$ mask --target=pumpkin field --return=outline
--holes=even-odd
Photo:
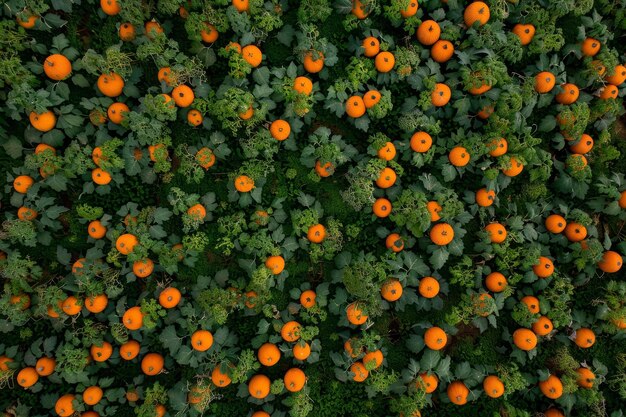
[[[624,417],[626,410],[626,113],[626,0],[1,0],[0,5],[0,399],[0,417],[342,417]]]

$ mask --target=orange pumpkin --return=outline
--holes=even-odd
[[[451,92],[450,87],[443,83],[436,83],[435,87],[431,93],[431,103],[436,107],[441,107],[446,105],[450,100],[451,96]]]
[[[272,122],[270,126],[270,132],[273,138],[279,141],[283,141],[287,139],[291,133],[291,129],[290,125],[286,120],[279,119]]]
[[[277,275],[281,273],[284,270],[285,266],[285,261],[283,257],[278,255],[276,256],[272,256],[268,257],[265,263],[266,267],[271,270],[272,274]]]
[[[597,40],[593,38],[587,37],[583,42],[581,46],[581,51],[584,56],[591,57],[595,56],[600,50],[601,46],[601,43]]]
[[[303,64],[305,70],[310,73],[319,73],[324,67],[324,56],[321,52],[317,51],[309,51],[304,55]]]
[[[533,296],[529,295],[528,295],[526,296],[525,296],[520,300],[527,308],[532,314],[538,314],[540,311],[540,304],[539,299]]]
[[[623,264],[623,260],[621,255],[614,251],[604,251],[602,258],[597,265],[603,272],[609,273],[613,273],[618,272],[621,268]]]
[[[524,351],[529,351],[535,348],[537,344],[537,337],[535,333],[528,329],[524,328],[521,328],[514,331],[513,335],[513,341],[516,347]]]
[[[107,114],[108,118],[112,123],[119,124],[124,120],[124,114],[130,111],[129,107],[125,104],[121,102],[115,102],[110,105],[107,110]]]
[[[32,111],[29,115],[29,120],[32,126],[37,130],[41,132],[47,132],[54,129],[57,120],[55,114],[51,111],[47,111],[39,114]]]
[[[614,75],[608,75],[604,77],[605,81],[612,85],[619,86],[626,81],[626,66],[622,65],[617,65],[614,69],[612,73]]]
[[[447,336],[443,329],[436,327],[432,327],[427,329],[424,335],[424,342],[427,347],[432,350],[440,350],[444,348],[447,343]]]
[[[431,222],[435,222],[441,219],[440,213],[443,209],[440,204],[436,201],[429,201],[427,204],[427,210],[428,210],[430,214],[430,218]]]
[[[392,206],[391,202],[387,199],[381,197],[376,200],[372,206],[372,210],[375,215],[380,218],[386,218],[391,214],[392,210]]]
[[[410,147],[414,152],[423,153],[427,152],[431,147],[433,142],[432,138],[428,133],[421,131],[415,132],[412,136],[410,140]]]
[[[439,40],[441,32],[440,27],[438,23],[432,20],[424,20],[420,25],[417,30],[416,36],[419,42],[423,45],[428,46],[432,45]]]
[[[438,379],[436,375],[427,373],[421,373],[416,383],[417,387],[422,389],[428,394],[433,393],[437,389],[438,385]]]
[[[195,127],[200,126],[203,122],[204,118],[201,112],[195,109],[191,109],[187,114],[187,120],[189,124]]]
[[[574,337],[574,341],[577,346],[581,348],[585,349],[589,348],[595,344],[596,338],[595,333],[591,329],[587,328],[580,328],[575,331]]]
[[[507,237],[507,233],[506,228],[501,224],[496,222],[490,224],[485,227],[485,231],[486,231],[490,239],[491,243],[501,244]]]
[[[105,310],[108,304],[108,297],[104,294],[99,294],[101,295],[90,296],[85,299],[85,308],[92,313],[96,314],[101,312]]]
[[[395,145],[391,142],[386,142],[384,146],[377,150],[377,156],[381,159],[388,161],[390,161],[394,159],[396,155],[396,150]]]
[[[252,377],[248,383],[248,389],[249,393],[253,398],[262,399],[266,398],[270,394],[271,384],[270,380],[266,375],[257,374]]]
[[[254,187],[254,180],[251,178],[245,175],[241,175],[236,178],[234,182],[236,190],[239,192],[250,192]]]
[[[52,54],[46,58],[43,65],[44,73],[51,79],[57,81],[65,80],[71,74],[72,68],[71,63],[68,58],[63,55],[59,54]]]
[[[34,367],[26,367],[21,370],[17,373],[16,380],[18,384],[22,387],[26,389],[31,387],[37,383],[39,376],[36,371]]]
[[[141,368],[144,374],[149,376],[153,376],[159,374],[163,370],[164,364],[164,360],[163,356],[157,353],[147,353],[143,358],[141,362]]]
[[[139,306],[135,306],[126,310],[122,317],[122,322],[125,327],[130,330],[137,330],[141,328],[143,324],[143,314]]]
[[[259,66],[262,61],[263,55],[261,51],[257,46],[253,45],[248,45],[242,48],[242,55],[245,61],[253,67],[255,68]]]
[[[294,321],[289,321],[282,326],[281,331],[281,336],[285,341],[290,342],[295,342],[300,338],[300,334],[301,326],[298,322]]]
[[[433,277],[427,276],[429,277],[424,277],[419,281],[419,285],[418,290],[420,295],[426,298],[431,299],[435,297],[439,294],[440,289],[440,285],[437,279]]]
[[[367,321],[368,317],[359,306],[358,303],[354,302],[349,305],[346,309],[346,313],[348,321],[352,324],[357,326],[363,324]]]
[[[573,222],[569,222],[566,226],[564,231],[567,238],[570,242],[579,242],[583,240],[587,237],[587,231],[586,227],[579,223]]]
[[[260,346],[257,352],[257,357],[260,363],[264,366],[270,367],[276,365],[279,361],[281,357],[281,352],[279,348],[275,344],[271,343],[265,343]]]
[[[396,233],[392,233],[387,236],[387,237],[385,241],[386,247],[396,253],[401,252],[404,248],[404,241],[400,235]]]
[[[366,111],[365,104],[363,100],[360,96],[352,96],[347,100],[346,105],[346,114],[350,117],[354,118],[358,118],[364,115]]]
[[[546,228],[549,232],[554,234],[558,234],[564,231],[567,225],[566,219],[562,216],[557,214],[552,214],[546,218],[545,223]]]
[[[578,100],[579,94],[579,90],[577,86],[571,83],[566,83],[561,86],[562,91],[555,96],[556,101],[561,104],[567,105],[572,104]]]
[[[563,393],[563,386],[561,381],[558,377],[554,375],[550,375],[546,380],[539,382],[539,387],[541,391],[547,398],[552,399],[556,399],[560,398]]]
[[[159,295],[159,304],[166,309],[170,309],[176,307],[180,303],[182,296],[180,292],[177,288],[173,287],[168,287],[163,290]]]
[[[97,81],[97,86],[100,92],[104,95],[112,98],[117,97],[122,94],[125,83],[121,76],[113,72],[109,73],[100,75]]]
[[[454,238],[454,229],[449,224],[445,223],[438,223],[432,227],[429,235],[432,242],[437,245],[444,246],[450,243]]]
[[[481,207],[487,207],[492,206],[495,200],[496,195],[494,190],[487,190],[486,188],[482,188],[477,191],[475,196],[475,200],[477,204]]]
[[[75,410],[73,406],[73,401],[75,400],[75,396],[71,394],[67,394],[62,396],[56,401],[55,406],[55,412],[61,417],[68,417],[74,414]],[[114,0],[101,0],[101,2],[108,1],[116,1]]]
[[[321,224],[317,224],[309,227],[307,234],[307,238],[310,242],[320,244],[318,243],[322,243],[326,235],[326,231],[325,227]]]
[[[186,85],[180,85],[174,88],[171,95],[174,101],[177,106],[183,108],[188,107],[192,104],[195,97],[194,93],[192,89]]]
[[[552,261],[547,257],[541,256],[539,259],[537,264],[533,266],[533,271],[538,277],[542,278],[546,278],[552,275],[554,271],[554,265]]]
[[[448,385],[447,390],[447,395],[449,399],[453,404],[458,405],[463,405],[467,403],[467,398],[469,394],[469,390],[466,386],[462,381],[454,381]]]
[[[433,45],[430,52],[433,60],[439,63],[445,63],[451,59],[455,51],[454,46],[450,41],[440,39]]]
[[[494,375],[488,375],[483,381],[483,388],[486,395],[492,398],[498,398],[502,396],[505,391],[505,387],[501,379]]]
[[[301,369],[297,368],[290,368],[285,374],[283,380],[286,390],[292,392],[298,392],[303,389],[307,379],[305,373]]]
[[[493,157],[498,157],[503,155],[507,153],[508,147],[508,143],[505,138],[493,139],[487,146],[489,150],[489,155]]]
[[[487,23],[490,17],[490,11],[489,6],[485,3],[481,1],[475,1],[467,6],[464,11],[464,21],[467,27],[472,27],[476,22],[480,27]]]
[[[308,309],[314,307],[316,303],[316,295],[315,291],[311,290],[306,290],[301,293],[301,294],[299,298],[299,301],[303,308]]]
[[[388,73],[394,68],[395,64],[395,59],[394,54],[388,51],[384,51],[377,54],[375,58],[375,66],[379,73]]]
[[[364,39],[362,43],[362,47],[364,51],[364,55],[367,57],[375,57],[379,53],[380,49],[380,43],[377,38],[371,36]]]
[[[508,167],[502,169],[502,173],[506,176],[510,177],[514,177],[518,175],[522,172],[524,168],[524,164],[515,157],[513,155],[511,158],[510,156]]]
[[[117,0],[100,0],[100,6],[104,13],[110,16],[114,16],[120,13],[121,9],[121,8]]]
[[[593,388],[595,379],[596,379],[595,375],[590,369],[585,367],[582,367],[577,370],[577,382],[580,387],[587,389]]]
[[[549,92],[553,89],[556,84],[556,80],[555,75],[547,71],[543,71],[535,76],[535,91],[542,94]]]
[[[416,0],[410,0],[405,8],[400,10],[401,16],[406,19],[413,16],[417,13],[418,9],[418,1]]]
[[[485,280],[485,285],[487,288],[489,290],[496,293],[504,291],[507,287],[508,283],[506,277],[501,273],[496,271],[488,274]]]
[[[135,39],[136,35],[136,30],[133,24],[129,22],[125,22],[120,25],[118,33],[121,40],[125,42],[129,42]]]
[[[350,372],[354,374],[353,378],[352,376],[353,381],[357,382],[361,382],[365,381],[368,377],[369,376],[369,372],[362,362],[361,361],[357,361],[350,366]]]
[[[112,345],[108,342],[104,341],[101,345],[92,345],[90,349],[90,354],[92,359],[97,362],[104,362],[108,360],[112,355],[113,351]]]
[[[389,167],[385,167],[380,173],[379,176],[376,180],[376,184],[379,188],[386,189],[391,187],[395,184],[397,177],[395,171]]]
[[[532,329],[537,336],[545,336],[552,332],[554,328],[552,321],[546,316],[542,316],[532,325]]]
[[[26,29],[30,29],[34,27],[36,23],[39,19],[39,16],[31,15],[29,16],[28,16],[26,20],[22,20],[19,16],[16,19],[17,23],[22,27]]]
[[[131,234],[127,233],[119,236],[116,241],[116,248],[121,254],[126,255],[130,254],[134,249],[139,242],[136,236]]]
[[[525,46],[529,44],[532,40],[535,34],[536,30],[535,26],[531,24],[516,24],[512,31],[516,35],[517,35],[520,40],[521,45]]]
[[[371,90],[364,94],[363,98],[365,107],[368,109],[374,107],[380,100],[382,96],[381,93],[375,90]]]
[[[101,239],[106,235],[107,229],[101,222],[100,220],[95,220],[91,222],[90,222],[88,226],[88,233],[91,238],[98,240],[96,239]]]
[[[463,167],[470,163],[470,155],[466,148],[459,146],[452,148],[448,156],[449,161],[452,165],[458,167]]]
[[[382,285],[381,290],[381,295],[385,300],[390,302],[394,302],[400,299],[402,295],[403,291],[403,287],[399,280],[394,278],[390,278]]]
[[[132,268],[134,274],[139,278],[145,278],[151,275],[154,270],[154,262],[148,258],[144,258],[146,259],[141,259],[134,262]]]

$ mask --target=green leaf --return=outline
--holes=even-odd
[[[3,141],[2,145],[7,155],[14,159],[20,159],[22,155],[23,148],[21,143],[18,139],[14,137],[10,137],[9,139]]]
[[[472,372],[472,369],[469,363],[465,361],[456,366],[456,368],[454,374],[456,378],[461,380],[469,378]]]
[[[442,359],[439,362],[434,369],[434,372],[441,377],[447,376],[450,372],[451,357],[447,356]]]
[[[270,80],[270,72],[268,68],[264,66],[257,69],[252,73],[253,80],[254,80],[256,84],[261,85],[268,85]]]
[[[452,182],[456,177],[457,173],[456,168],[450,164],[444,164],[441,171],[443,175],[444,181],[448,182]]]
[[[181,345],[181,338],[177,336],[176,329],[173,325],[169,325],[160,333],[159,339],[165,348],[169,350],[171,355],[173,355],[177,352]]]
[[[425,347],[424,342],[423,337],[415,334],[411,334],[407,340],[406,344],[408,349],[412,352],[417,353],[419,353]]]
[[[57,245],[57,258],[58,262],[62,265],[70,265],[71,257],[71,253],[66,249],[60,245]]]
[[[429,259],[430,263],[435,270],[441,269],[446,262],[449,256],[448,250],[443,247],[438,247],[440,248],[435,249]]]
[[[441,354],[437,351],[426,349],[420,361],[420,367],[422,371],[431,370],[435,368],[439,362],[441,358]]]
[[[64,82],[59,82],[56,87],[56,88],[55,92],[61,97],[65,100],[69,100],[70,94],[70,90],[68,85]]]
[[[55,36],[52,40],[52,47],[56,49],[60,52],[64,49],[68,47],[69,47],[70,44],[68,39],[62,34]]]
[[[294,29],[291,25],[287,24],[281,30],[276,36],[276,39],[284,45],[288,47],[290,46],[295,33]]]
[[[167,236],[168,234],[161,226],[157,225],[151,225],[149,229],[150,236],[155,239],[161,239]]]
[[[57,219],[60,215],[60,214],[68,211],[69,210],[65,207],[61,206],[54,206],[47,208],[45,212],[46,216],[50,218],[51,219]]]
[[[273,88],[266,84],[261,84],[263,85],[257,85],[254,87],[253,94],[255,98],[259,99],[268,97],[272,95],[274,91]]]
[[[172,214],[172,212],[168,209],[164,207],[159,207],[154,210],[153,215],[154,222],[159,224],[163,223],[167,221],[171,218]]]
[[[88,88],[90,85],[89,81],[81,74],[76,74],[72,75],[71,79],[74,85],[84,88]]]

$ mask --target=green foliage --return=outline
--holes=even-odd
[[[232,311],[242,307],[239,303],[241,297],[234,291],[215,287],[204,291],[199,295],[198,300],[199,305],[217,324],[221,325],[225,323],[229,315]]]
[[[152,329],[156,327],[158,323],[159,318],[165,317],[167,313],[163,307],[154,299],[143,299],[140,304],[143,317],[143,325],[148,329]]]
[[[112,46],[106,50],[104,56],[90,49],[86,52],[81,61],[82,67],[84,69],[91,74],[98,76],[102,74],[106,74],[115,73],[124,78],[128,77],[132,70],[132,60],[130,54],[121,51],[119,47]]]
[[[426,406],[427,400],[425,392],[419,389],[413,389],[408,393],[395,398],[391,401],[390,408],[394,413],[402,414],[406,416],[411,416],[420,411]]]
[[[304,0],[300,2],[298,10],[298,21],[303,23],[318,22],[324,22],[331,15],[332,11],[329,0]]]
[[[405,189],[393,203],[393,207],[390,218],[397,226],[406,228],[415,236],[420,238],[430,225],[430,215],[426,206],[428,201],[425,194],[415,189]]]

